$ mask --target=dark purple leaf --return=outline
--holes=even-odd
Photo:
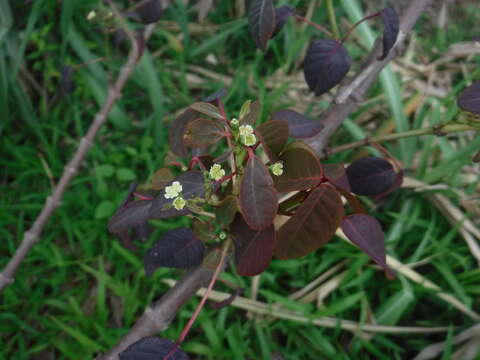
[[[125,206],[121,208],[113,215],[108,224],[108,228],[111,233],[119,233],[144,223],[148,220],[149,216],[150,209],[152,205],[152,201],[146,200],[141,200],[132,202]]]
[[[393,277],[395,276],[386,263],[386,257],[384,243],[384,234],[378,221],[371,216],[364,214],[354,214],[346,217],[342,220],[341,226],[342,230],[349,240],[357,246],[374,260],[379,265],[384,269],[386,273]]]
[[[66,66],[62,66],[60,73],[60,84],[62,92],[66,95],[72,93],[75,89],[75,84],[73,81],[73,75],[74,69],[73,67],[64,65]]]
[[[181,157],[187,157],[188,153],[183,141],[184,137],[188,124],[198,118],[199,113],[191,109],[187,109],[174,120],[170,128],[169,133],[169,141],[171,149],[175,154]]]
[[[253,155],[248,160],[246,168],[240,184],[240,207],[244,218],[251,228],[257,230],[265,229],[271,225],[277,212],[278,206],[277,194],[273,186],[273,182],[268,170],[261,160]]]
[[[248,19],[250,32],[258,48],[265,51],[269,40],[271,37],[275,27],[275,13],[272,0],[251,0],[248,10]]]
[[[173,181],[179,181],[183,188],[182,196],[186,201],[195,197],[204,198],[205,196],[205,187],[203,174],[199,171],[189,171],[181,174],[169,183],[170,186]],[[165,189],[162,189],[158,195],[155,198],[150,209],[149,216],[153,218],[159,218],[159,219],[185,215],[191,212],[185,208],[182,210],[177,210],[173,207],[167,210],[163,209],[165,205],[172,203],[173,199],[165,199]]]
[[[345,191],[351,192],[349,181],[348,183],[348,178],[346,174],[346,170],[344,164],[322,164],[323,170],[324,170],[324,174],[328,181],[336,186],[345,190]]]
[[[383,41],[383,53],[377,60],[384,60],[395,43],[397,39],[399,31],[399,18],[397,13],[392,6],[389,6],[381,11],[381,17],[384,24]]]
[[[237,199],[234,195],[230,195],[224,198],[221,203],[216,207],[214,211],[216,216],[216,224],[222,228],[227,228],[233,221],[238,209],[237,204]]]
[[[231,229],[235,246],[235,256],[238,274],[244,276],[254,276],[263,272],[268,266],[271,260],[273,254],[273,250],[275,246],[275,232],[273,224],[264,230],[258,231],[251,229],[239,213],[233,223]]]
[[[328,91],[340,82],[344,78],[351,66],[351,58],[344,46],[338,41],[331,39],[321,39],[313,42],[308,50],[304,65],[304,72],[306,81],[311,91],[314,91],[317,96],[321,95]]]
[[[203,102],[211,103],[216,102],[221,99],[226,95],[228,91],[226,88],[223,88],[206,97],[201,100]]]
[[[480,81],[477,81],[463,90],[459,95],[457,101],[458,106],[462,109],[472,113],[479,114],[480,116]]]
[[[275,188],[280,192],[284,192],[309,189],[319,184],[322,179],[323,171],[317,156],[311,148],[306,144],[300,141],[297,141],[289,144],[279,158],[283,163],[283,174],[280,176],[274,176]]]
[[[150,0],[145,3],[137,9],[137,13],[140,15],[141,21],[145,24],[149,24],[158,21],[161,17],[165,9],[163,5],[163,0]]]
[[[119,209],[125,206],[129,203],[131,202],[134,197],[133,194],[136,190],[137,184],[137,182],[132,182],[129,187],[127,194],[122,202],[119,207]]]
[[[322,184],[313,190],[291,218],[277,231],[277,245],[275,249],[275,255],[282,259],[298,258],[316,250],[327,243],[332,237],[339,226],[344,214],[344,210],[342,201],[337,191],[330,184]]]
[[[205,248],[203,242],[199,240],[189,228],[177,228],[167,232],[159,239],[153,245],[144,255],[144,265],[147,276],[151,276],[157,268],[162,267],[185,268],[197,266],[201,264],[203,260]]]
[[[184,144],[189,147],[205,147],[209,145],[213,144],[218,141],[222,138],[225,131],[222,125],[218,121],[207,119],[202,118],[198,118],[188,124],[185,134],[184,139]]]
[[[402,185],[404,177],[404,171],[402,170],[397,173],[396,172],[395,180],[391,187],[387,190],[382,193],[377,195],[373,197],[373,200],[378,201],[384,198],[396,190]]]
[[[282,5],[284,6],[277,7],[273,10],[275,10],[275,27],[272,36],[273,37],[281,30],[286,23],[289,17],[295,13],[295,8],[289,5]]]
[[[128,250],[133,252],[137,252],[139,249],[139,247],[133,243],[133,241],[130,236],[130,230],[123,230],[115,234],[119,240],[122,246]]]
[[[160,360],[169,355],[169,360],[187,360],[189,359],[186,353],[182,350],[173,342],[167,339],[155,337],[145,337],[132,344],[126,349],[119,354],[119,360]]]
[[[256,131],[259,136],[261,142],[268,157],[270,161],[274,162],[278,160],[278,156],[285,146],[287,142],[289,135],[289,129],[287,123],[283,121],[272,120],[264,123],[257,127]]]
[[[358,195],[363,195],[372,196],[381,194],[391,188],[394,184],[397,176],[391,164],[387,161],[381,158],[375,157],[365,157],[354,162],[348,167],[346,171],[352,192]]]
[[[272,116],[272,120],[281,120],[287,122],[289,129],[289,133],[291,137],[296,138],[306,138],[314,136],[318,134],[324,127],[320,122],[311,120],[307,117],[293,110],[285,109],[277,112]]]
[[[144,223],[134,228],[134,230],[135,238],[143,242],[147,241],[149,237],[152,233],[152,228],[148,223]]]

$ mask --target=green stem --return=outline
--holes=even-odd
[[[472,126],[464,124],[447,124],[443,125],[440,125],[397,133],[378,136],[379,137],[368,138],[333,148],[326,151],[324,155],[320,156],[320,158],[324,158],[328,155],[333,155],[344,151],[353,149],[373,143],[378,143],[406,138],[428,135],[443,135],[471,130],[476,130],[476,128]]]
[[[338,27],[336,18],[333,4],[333,0],[327,0],[327,5],[329,18],[331,25],[332,29],[336,39],[339,39],[340,37],[339,29]]]

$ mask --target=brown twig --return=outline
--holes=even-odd
[[[95,115],[94,120],[89,129],[85,137],[81,139],[79,146],[71,159],[65,167],[62,175],[57,185],[50,196],[48,196],[41,212],[30,229],[25,232],[21,244],[13,256],[0,274],[0,292],[7,286],[14,281],[14,277],[17,270],[31,249],[39,239],[41,233],[49,218],[56,208],[60,205],[63,195],[71,180],[78,171],[80,165],[88,150],[92,145],[98,131],[105,122],[114,104],[121,96],[122,90],[126,82],[132,73],[135,65],[139,57],[139,47],[135,38],[131,31],[126,24],[115,5],[111,2],[112,9],[119,19],[125,26],[125,30],[131,42],[131,48],[127,61],[121,70],[115,83],[108,91],[108,95],[106,100],[99,112]]]
[[[97,360],[114,360],[118,359],[118,354],[128,347],[131,344],[145,337],[151,336],[167,328],[182,305],[188,301],[202,287],[206,286],[213,276],[214,271],[206,268],[197,268],[188,273],[172,288],[159,300],[150,307],[147,308],[142,316],[137,321],[133,327],[120,341],[115,347],[103,355],[97,358]]]
[[[335,101],[327,110],[321,118],[326,128],[310,143],[320,154],[330,137],[346,118],[357,108],[357,104],[388,62],[394,58],[398,48],[402,46],[406,36],[410,31],[425,9],[433,0],[411,0],[400,22],[400,33],[396,45],[382,62],[377,59],[382,50],[381,45],[377,44],[372,51],[370,59],[366,64],[349,83],[340,89]],[[153,307],[148,309],[116,347],[100,358],[100,360],[115,360],[120,352],[134,342],[144,337],[152,335],[164,329],[173,318],[178,310],[204,283],[208,283],[214,272],[199,268],[188,274],[162,297]]]

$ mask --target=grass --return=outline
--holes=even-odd
[[[63,203],[50,220],[40,239],[18,272],[15,283],[4,291],[0,308],[0,355],[9,359],[88,359],[113,346],[128,330],[146,306],[168,289],[163,279],[177,279],[181,272],[160,268],[151,279],[145,277],[140,254],[129,253],[105,230],[107,221],[134,178],[145,183],[161,165],[167,149],[167,127],[175,113],[196,100],[226,85],[217,77],[222,74],[230,83],[226,101],[228,113],[235,114],[246,99],[261,100],[263,117],[285,106],[297,106],[315,117],[327,103],[324,98],[314,99],[294,80],[301,69],[299,59],[315,30],[289,23],[264,55],[254,49],[243,18],[235,18],[234,2],[216,2],[216,8],[201,27],[195,27],[195,12],[177,2],[172,6],[150,40],[147,51],[126,88],[125,96],[118,102],[63,199]],[[0,194],[0,264],[2,268],[33,221],[106,95],[106,82],[114,77],[125,58],[125,51],[112,45],[110,39],[85,20],[86,14],[97,5],[96,1],[66,1],[38,0],[32,3],[0,1]],[[259,279],[258,300],[270,306],[280,304],[285,311],[295,311],[311,320],[327,316],[367,323],[374,318],[378,324],[396,326],[446,326],[452,329],[444,333],[404,334],[374,334],[370,339],[344,330],[258,315],[248,315],[234,305],[216,312],[207,307],[201,314],[183,348],[197,359],[268,359],[279,353],[286,359],[409,359],[432,343],[446,341],[444,359],[450,358],[459,348],[451,339],[477,322],[437,296],[436,292],[400,274],[396,280],[390,281],[358,250],[337,237],[320,251],[297,260],[275,261]],[[405,264],[421,262],[416,271],[473,310],[480,312],[480,269],[459,231],[463,224],[452,225],[433,204],[428,194],[443,193],[459,206],[459,189],[469,198],[478,194],[478,167],[470,161],[480,142],[467,133],[453,137],[426,136],[421,139],[388,144],[387,148],[407,166],[407,175],[432,185],[441,183],[445,187],[421,192],[403,188],[371,210],[385,228],[387,253]],[[438,76],[451,76],[447,97],[428,96],[409,112],[421,92],[407,78],[404,66],[392,66],[372,89],[367,100],[332,140],[339,145],[377,132],[413,129],[458,118],[454,94],[479,75],[478,69],[464,76],[459,65],[478,66],[479,56],[453,60],[451,65],[436,69]],[[414,64],[427,64],[443,56],[451,44],[469,39],[478,32],[479,6],[466,3],[452,9],[448,33],[426,17],[416,28],[415,43],[402,58]],[[338,281],[329,291],[323,281],[319,288],[326,294],[320,307],[315,301],[306,304],[289,297],[341,262],[347,261],[325,281],[337,277]],[[348,46],[357,69],[378,28],[373,21],[355,32]],[[341,33],[346,30],[345,22],[355,22],[362,10],[360,1],[333,1]],[[77,86],[73,94],[64,97],[59,91],[59,72],[62,64],[90,63],[73,75]],[[199,299],[192,299],[162,336],[175,340],[191,315]],[[242,278],[230,271],[221,276],[247,289],[244,297],[251,297],[251,278]],[[326,1],[313,11],[313,20],[326,25],[330,23]],[[157,235],[186,222],[183,218],[157,224]],[[366,149],[341,153],[328,161],[350,161]],[[311,2],[291,1],[304,13]],[[100,56],[108,56],[108,62],[90,62]],[[416,74],[421,81],[428,81],[425,74]],[[475,220],[473,212],[464,212],[466,217]]]

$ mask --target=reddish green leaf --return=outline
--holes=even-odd
[[[327,243],[332,237],[339,226],[344,214],[343,204],[337,191],[330,184],[322,184],[312,191],[304,202],[290,219],[278,230],[277,237],[277,245],[275,249],[275,255],[282,259],[298,258],[316,250]]]
[[[248,18],[250,31],[258,48],[264,51],[266,50],[267,44],[273,33],[275,26],[275,13],[272,0],[251,0],[248,10]]]
[[[258,134],[267,155],[270,161],[274,162],[278,160],[278,156],[285,146],[287,142],[289,135],[289,129],[287,123],[283,121],[268,121],[255,128]]]
[[[182,350],[173,342],[167,339],[154,337],[146,337],[137,341],[128,347],[119,354],[119,360],[155,360],[163,359],[169,355],[169,360],[188,360],[189,358],[186,353]]]
[[[182,193],[182,197],[187,200],[197,197],[201,198],[205,198],[205,187],[203,174],[199,171],[189,171],[184,173],[183,173],[174,179],[174,181],[179,181],[183,188]],[[167,210],[163,209],[167,204],[171,204],[174,199],[165,199],[165,189],[162,189],[158,195],[154,199],[150,209],[149,216],[152,218],[160,218],[158,219],[187,215],[190,211],[186,209],[180,210],[173,209],[173,207]]]
[[[146,200],[132,202],[125,206],[121,208],[113,215],[108,224],[108,228],[111,233],[118,233],[129,229],[146,222],[149,217],[149,212],[152,205],[152,201]]]
[[[243,125],[243,124],[254,125],[257,119],[260,114],[261,109],[261,105],[259,101],[254,101],[254,102],[248,105],[248,112],[243,116],[239,119],[239,123]]]
[[[155,190],[161,190],[167,184],[173,180],[174,176],[169,168],[161,168],[155,172],[152,178],[152,188]]]
[[[380,14],[384,25],[383,37],[382,41],[383,45],[383,53],[377,60],[384,60],[395,43],[397,39],[399,31],[399,18],[397,13],[392,6],[388,6],[388,7],[382,10]]]
[[[314,136],[318,134],[324,127],[320,122],[312,120],[305,116],[293,110],[289,109],[285,109],[277,112],[272,116],[272,120],[281,120],[287,122],[289,129],[289,133],[291,137],[296,138],[306,138]]]
[[[208,116],[215,119],[221,120],[225,119],[224,118],[217,107],[208,102],[196,102],[190,106],[190,108],[195,110],[198,112]]]
[[[457,101],[458,106],[462,109],[476,114],[480,114],[480,81],[476,81],[471,85],[464,89],[459,95]]]
[[[184,145],[191,147],[205,147],[214,143],[221,139],[224,132],[224,128],[218,121],[200,118],[193,121],[188,124],[184,139]]]
[[[384,242],[384,234],[378,221],[374,218],[366,214],[354,214],[343,218],[341,226],[342,230],[349,240],[357,246],[374,260],[379,265],[383,268],[388,275],[394,277],[394,274],[388,266],[386,262],[386,258]]]
[[[187,109],[174,120],[170,128],[169,133],[169,141],[171,149],[175,154],[181,157],[185,157],[189,154],[183,142],[184,137],[188,124],[198,118],[198,112],[192,109]]]
[[[252,229],[259,230],[265,229],[271,225],[277,212],[278,206],[277,194],[274,188],[272,179],[267,168],[257,157],[253,155],[249,159],[243,176],[241,180],[240,189],[240,206],[244,219]]]
[[[257,231],[250,228],[244,220],[241,215],[237,215],[232,225],[231,229],[235,246],[235,256],[238,274],[244,276],[254,276],[260,274],[267,268],[271,260],[275,243],[275,233],[273,224],[261,231]]]
[[[348,179],[352,192],[358,195],[363,195],[372,196],[381,194],[388,190],[394,185],[397,180],[397,176],[391,164],[387,160],[376,157],[365,157],[354,162],[348,167],[346,171]]]
[[[317,156],[311,148],[303,142],[297,141],[288,145],[284,152],[280,155],[279,159],[283,162],[283,166],[284,173],[280,176],[275,176],[274,179],[276,188],[279,192],[283,192],[309,189],[319,184],[322,179],[323,171]]]
[[[223,228],[229,226],[232,222],[238,209],[237,206],[237,200],[235,196],[229,194],[215,209],[216,221],[219,226]]]
[[[306,81],[311,91],[314,91],[317,96],[321,95],[328,91],[340,82],[344,78],[351,66],[351,59],[345,47],[339,41],[331,39],[322,39],[314,41],[308,50],[304,64],[304,72]]]
[[[205,247],[203,243],[195,236],[191,229],[187,228],[177,228],[167,232],[159,239],[153,245],[144,255],[144,264],[147,276],[151,276],[157,268],[162,267],[185,268],[197,266],[201,264],[203,260]]]

